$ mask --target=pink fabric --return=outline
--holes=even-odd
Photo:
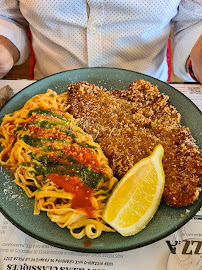
[[[30,63],[28,79],[34,79],[34,74],[35,58],[34,53],[32,45],[32,40],[30,28],[28,30],[28,35],[30,50]]]
[[[167,42],[167,58],[168,72],[168,76],[167,81],[170,81],[172,68],[171,59],[171,42],[170,37]]]

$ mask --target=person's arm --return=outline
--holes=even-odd
[[[20,54],[18,50],[14,44],[4,36],[0,36],[0,78],[2,78],[10,71],[14,64],[18,61]]]
[[[187,61],[187,69],[188,67],[191,59],[191,63],[194,77],[202,84],[202,33],[199,38],[195,44],[192,49],[189,57]]]
[[[192,61],[193,71],[196,72],[195,76],[201,83],[201,80],[198,73],[202,73],[201,66],[197,63],[200,59],[201,55],[198,47],[200,42],[201,42],[199,38],[202,32],[202,22],[201,18],[202,10],[201,0],[181,0],[179,7],[178,14],[173,18],[174,25],[173,40],[174,52],[173,61],[174,73],[184,81],[194,81],[187,71],[187,60],[190,56]]]
[[[4,0],[0,0],[0,78],[6,75],[14,65],[19,65],[23,63],[27,58],[29,54],[29,48],[27,36],[27,32],[28,24],[21,13],[19,6],[19,1],[15,0],[9,1],[6,5]]]

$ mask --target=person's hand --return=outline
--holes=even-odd
[[[190,58],[192,63],[192,67],[194,75],[198,81],[202,84],[202,33],[199,38],[193,47],[190,54]]]
[[[18,61],[20,55],[18,50],[12,42],[3,36],[0,36],[0,79],[4,77],[12,68],[14,64]]]

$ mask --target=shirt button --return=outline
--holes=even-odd
[[[96,32],[96,27],[94,25],[92,28],[91,26],[91,30],[90,28],[92,34],[95,34]]]

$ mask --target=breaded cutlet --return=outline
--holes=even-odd
[[[198,197],[202,186],[201,157],[199,150],[188,128],[186,128],[180,125],[180,115],[174,107],[169,104],[169,98],[159,92],[157,87],[143,80],[139,80],[130,84],[127,90],[120,90],[108,91],[102,87],[97,86],[86,82],[78,82],[73,84],[68,87],[68,96],[67,103],[69,107],[68,112],[72,114],[78,121],[83,129],[93,137],[101,146],[103,151],[109,160],[109,164],[117,178],[121,179],[128,170],[136,163],[143,158],[149,156],[157,144],[162,144],[164,148],[163,166],[165,171],[166,181],[163,196],[163,198],[168,205],[179,207],[186,206],[194,202]]]

